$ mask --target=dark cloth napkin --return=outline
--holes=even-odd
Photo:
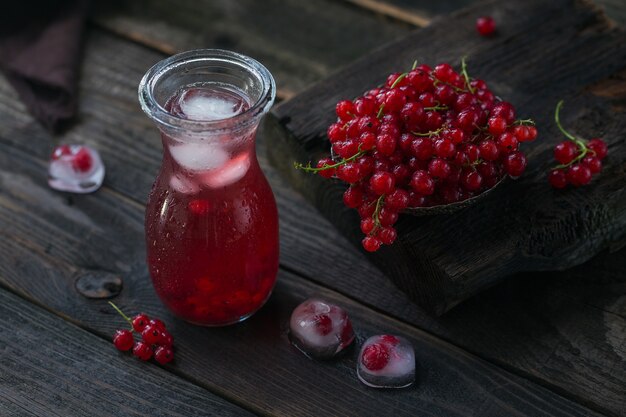
[[[51,131],[56,132],[66,127],[75,114],[77,105],[77,86],[82,38],[88,0],[43,1],[31,0],[11,0],[2,5],[0,13],[0,68],[35,118]]]

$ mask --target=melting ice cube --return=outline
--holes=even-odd
[[[347,314],[342,308],[318,299],[309,299],[301,304],[293,311],[290,321],[290,337],[293,344],[308,356],[323,359],[331,358],[345,349],[355,339],[351,323]]]
[[[177,110],[178,115],[192,120],[207,121],[226,119],[234,116],[242,112],[245,108],[247,104],[241,96],[231,91],[217,88],[204,87],[198,88],[190,88],[183,91],[177,98],[177,103],[172,104],[172,108]]]
[[[214,169],[223,165],[229,158],[228,154],[218,143],[187,142],[189,143],[179,143],[169,147],[172,156],[177,163],[187,169],[194,171]]]
[[[405,339],[399,336],[387,335],[379,335],[370,337],[366,340],[361,349],[357,363],[357,374],[360,380],[366,385],[377,388],[401,388],[411,385],[415,380],[415,357],[412,345]]]
[[[250,165],[250,155],[247,153],[243,153],[229,161],[219,168],[214,170],[211,170],[202,175],[202,182],[212,188],[225,187],[241,179],[246,173]]]
[[[55,148],[53,152],[49,163],[48,178],[48,182],[50,187],[57,190],[78,193],[89,193],[98,189],[101,185],[103,181],[105,173],[105,168],[97,151],[87,146],[77,145],[62,145]]]
[[[198,185],[188,178],[182,175],[178,174],[173,174],[170,179],[170,187],[174,190],[180,193],[185,194],[193,194],[198,193],[199,189]]]

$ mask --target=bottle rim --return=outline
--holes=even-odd
[[[141,81],[138,88],[139,101],[142,109],[148,116],[163,126],[171,129],[192,132],[198,132],[230,130],[241,128],[257,123],[262,116],[267,113],[275,100],[276,90],[275,82],[271,74],[266,67],[256,60],[245,55],[230,51],[218,49],[197,49],[173,55],[157,63],[146,72]],[[248,75],[252,81],[260,83],[260,94],[257,100],[246,110],[232,117],[207,121],[186,119],[170,113],[156,99],[155,92],[162,77],[177,72],[185,71],[191,66],[201,66],[205,64],[220,65],[226,68],[238,68]]]

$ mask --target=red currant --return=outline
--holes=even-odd
[[[327,135],[331,144],[334,143],[345,140],[346,138],[346,132],[343,127],[340,123],[336,123],[331,125],[330,125],[327,131]]]
[[[556,145],[554,149],[554,156],[557,161],[561,164],[568,164],[574,160],[577,155],[579,150],[577,145],[573,141],[566,140]]]
[[[155,325],[149,324],[141,333],[143,341],[150,345],[157,344],[160,339],[162,329]]]
[[[72,155],[72,151],[69,145],[60,145],[53,150],[51,157],[53,160],[57,160],[61,158],[63,156],[68,156]]]
[[[461,174],[460,180],[461,184],[466,190],[471,191],[475,191],[479,190],[482,184],[482,177],[477,171],[473,170],[467,170]]]
[[[391,226],[397,222],[399,216],[398,212],[389,207],[383,207],[379,213],[379,221],[381,225],[386,227]]]
[[[420,171],[422,170],[414,172],[410,184],[413,189],[420,194],[425,196],[430,195],[434,193],[435,185],[434,181],[426,171]]]
[[[527,160],[523,153],[519,152],[514,152],[507,155],[504,160],[504,166],[507,173],[512,177],[519,177],[524,171],[527,165]]]
[[[568,182],[567,176],[564,169],[556,169],[549,172],[548,178],[549,182],[553,188],[561,189],[567,186]]]
[[[371,176],[369,184],[373,192],[379,195],[387,194],[393,191],[395,184],[395,179],[393,175],[387,172],[376,172]]]
[[[361,189],[357,187],[353,186],[350,187],[344,192],[343,199],[345,205],[350,208],[356,208],[362,203],[363,199],[363,193]]]
[[[499,152],[506,154],[516,151],[518,149],[519,143],[516,137],[512,133],[506,132],[501,135],[497,137],[496,142]]]
[[[356,182],[360,180],[361,175],[360,166],[353,162],[348,162],[339,166],[337,169],[337,176],[344,181],[351,184]]]
[[[495,136],[499,135],[503,133],[507,130],[507,123],[505,119],[501,117],[491,117],[488,122],[488,127],[489,133],[490,133]]]
[[[595,155],[596,156],[601,160],[605,158],[607,156],[608,152],[608,148],[606,143],[601,139],[597,138],[589,141],[587,145],[589,149],[593,151]]]
[[[91,155],[88,149],[82,146],[77,153],[73,156],[71,164],[74,171],[81,173],[85,173],[91,170],[93,164],[93,160]]]
[[[354,105],[356,115],[361,116],[367,116],[375,114],[376,110],[376,104],[372,99],[362,97],[355,100]]]
[[[332,320],[329,315],[325,314],[319,314],[314,317],[315,323],[315,329],[317,333],[323,336],[328,335],[332,331],[333,325]]]
[[[126,351],[130,350],[133,346],[134,342],[133,336],[131,331],[127,330],[117,330],[114,335],[113,342],[116,348],[121,351]]]
[[[351,101],[347,100],[343,100],[338,102],[336,106],[336,113],[339,118],[343,121],[347,121],[353,118],[355,111],[356,111],[354,105]]]
[[[489,16],[484,16],[478,18],[476,22],[476,29],[480,35],[485,36],[490,36],[494,34],[496,27],[495,22],[493,18]]]
[[[450,158],[456,154],[456,146],[450,140],[446,139],[440,139],[435,142],[434,147],[434,154],[442,158]]]
[[[174,359],[174,354],[173,350],[169,347],[165,346],[159,346],[154,353],[154,357],[157,362],[162,365],[164,365],[170,362]]]
[[[496,161],[499,157],[499,152],[498,147],[495,142],[490,140],[486,140],[480,143],[479,148],[480,157],[485,160],[490,161]]]
[[[393,154],[396,148],[397,143],[395,137],[389,134],[383,134],[379,134],[376,138],[376,148],[380,153],[384,155],[389,156]]]
[[[375,227],[375,222],[373,218],[369,217],[368,217],[361,220],[360,225],[361,231],[366,235],[370,234],[374,229]]]
[[[400,211],[408,207],[409,203],[409,194],[406,190],[398,188],[391,193],[385,197],[385,205],[390,208],[395,210]]]
[[[149,360],[152,356],[153,352],[151,347],[149,344],[142,341],[141,341],[134,343],[133,351],[133,355],[144,361],[145,361]]]
[[[336,172],[336,168],[330,168],[326,169],[323,169],[319,171],[318,170],[319,175],[325,178],[330,178],[334,176]],[[316,168],[320,169],[334,164],[334,161],[330,158],[324,158],[320,159],[316,166]]]
[[[505,119],[508,124],[512,124],[515,120],[515,112],[514,108],[510,103],[506,102],[500,102],[495,104],[491,110],[490,117],[501,117]]]
[[[582,159],[581,163],[588,167],[590,170],[592,174],[599,173],[602,169],[602,162],[600,158],[596,156],[587,156]]]
[[[146,314],[142,313],[137,315],[132,319],[132,323],[133,329],[137,332],[141,333],[149,323],[149,318]]]
[[[587,166],[580,164],[575,164],[570,166],[566,174],[569,182],[576,187],[588,184],[591,180],[592,175],[591,171]]]
[[[379,234],[379,238],[383,244],[388,245],[390,245],[394,243],[397,237],[397,233],[395,229],[391,227],[384,227],[380,230]]]
[[[389,362],[390,356],[388,347],[386,345],[375,343],[368,346],[364,349],[362,354],[361,361],[362,365],[367,369],[371,371],[377,371],[383,369]]]
[[[420,160],[427,160],[432,156],[433,152],[433,148],[431,140],[429,138],[421,137],[416,137],[411,144],[410,148],[413,155]]]
[[[365,250],[369,252],[373,252],[377,251],[380,247],[382,243],[381,240],[375,237],[369,236],[367,236],[363,239],[362,244]]]
[[[436,66],[433,72],[435,77],[441,81],[446,82],[447,82],[452,79],[453,75],[455,72],[451,66],[447,63],[443,63]]]
[[[447,178],[451,171],[450,165],[443,159],[437,158],[433,158],[430,162],[428,168],[428,173],[434,178],[443,179]]]

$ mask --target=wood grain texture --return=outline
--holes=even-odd
[[[443,318],[433,318],[415,305],[338,232],[334,227],[286,183],[263,157],[269,137],[260,137],[258,144],[261,163],[272,184],[279,204],[281,227],[281,265],[310,279],[442,337],[516,373],[528,376],[571,398],[613,415],[619,415],[624,407],[626,380],[623,349],[626,333],[618,330],[625,328],[626,305],[623,270],[626,251],[604,256],[574,271],[561,273],[558,281],[545,279],[554,274],[538,277],[522,276],[514,282],[506,283],[469,301]],[[104,183],[121,199],[144,202],[161,160],[157,130],[141,112],[136,101],[136,86],[145,70],[160,59],[162,55],[93,30],[88,39],[81,83],[80,124],[56,141],[88,143],[100,150],[109,170]],[[3,143],[44,161],[55,141],[32,120],[5,81],[0,80],[0,137]],[[89,225],[89,218],[78,213],[89,197],[50,193],[34,198],[22,190],[29,199],[47,202],[41,206],[52,212],[59,211],[52,219],[70,217]],[[66,271],[69,280],[85,271],[100,270],[106,262],[96,254],[82,254],[81,249],[71,249],[81,260],[80,267]],[[125,244],[123,238],[106,240],[107,251],[133,257],[142,257],[141,249]],[[119,216],[102,209],[93,214],[118,229],[126,227],[122,217],[130,215],[122,204]],[[142,258],[137,265],[120,257],[106,270],[123,271],[122,275],[141,273]],[[142,291],[152,292],[146,279],[140,287],[123,287],[135,297],[142,297]],[[43,254],[63,256],[53,238],[44,245]],[[48,276],[48,269],[19,262],[36,276]],[[93,232],[84,232],[85,239],[72,243],[77,247],[96,239]],[[35,179],[44,180],[43,167],[32,170]],[[25,221],[24,228],[44,227],[38,222]],[[141,223],[143,214],[132,212],[137,224]],[[553,354],[556,350],[569,353],[565,359]],[[64,299],[51,301],[57,309],[62,307]],[[117,199],[107,199],[105,205],[116,207]],[[49,234],[63,233],[62,229],[54,228]],[[30,190],[30,182],[23,182],[24,190]],[[72,293],[72,283],[62,290]],[[83,317],[89,321],[89,312],[85,310]],[[588,317],[579,324],[580,315]],[[617,313],[604,315],[603,310]]]
[[[0,316],[2,320],[0,332],[0,414],[4,417],[31,415],[64,417],[71,416],[99,417],[128,416],[177,416],[182,417],[216,415],[225,416],[252,416],[252,414],[197,386],[160,368],[152,363],[142,363],[130,354],[118,353],[111,343],[91,334],[0,288]]]
[[[220,48],[233,50],[252,56],[267,66],[276,79],[281,98],[288,98],[313,82],[326,76],[333,70],[362,55],[367,51],[410,31],[410,25],[398,25],[370,13],[339,2],[328,0],[301,1],[295,0],[283,1],[275,0],[259,2],[252,0],[239,1],[153,0],[100,2],[94,16],[95,22],[114,32],[150,46],[168,54],[196,48]]]
[[[14,291],[91,331],[106,338],[124,322],[103,300],[87,299],[73,290],[74,272],[81,269],[114,270],[124,278],[124,290],[114,301],[129,314],[142,311],[163,319],[176,340],[177,354],[176,363],[165,368],[221,396],[257,413],[268,415],[363,415],[504,416],[517,415],[584,416],[597,414],[531,382],[502,370],[418,329],[376,312],[334,292],[283,271],[271,301],[253,318],[237,326],[211,329],[190,325],[172,317],[157,299],[151,286],[144,262],[142,207],[130,202],[108,188],[76,200],[71,206],[65,202],[58,203],[56,193],[46,187],[44,179],[37,176],[43,167],[42,162],[12,148],[2,145],[0,156],[0,228],[4,236],[0,244],[0,256],[5,260],[0,267],[0,282]],[[411,389],[392,391],[372,390],[359,383],[355,374],[356,347],[337,360],[321,363],[310,361],[289,344],[286,330],[290,314],[296,305],[314,294],[343,306],[350,312],[360,342],[370,335],[382,333],[403,334],[414,345],[419,366],[419,383]],[[125,367],[130,358],[110,361],[112,367]],[[66,342],[60,340],[57,345],[61,352]],[[79,368],[71,360],[67,366]],[[24,319],[17,315],[15,324]],[[89,358],[90,351],[86,350],[84,358]],[[105,349],[97,344],[93,349]]]
[[[362,238],[356,212],[342,207],[340,195],[344,187],[292,169],[288,161],[314,159],[329,148],[324,132],[334,118],[333,105],[342,98],[356,97],[366,86],[379,84],[386,74],[407,66],[416,56],[423,62],[457,61],[459,55],[468,54],[471,73],[487,81],[494,91],[516,105],[520,116],[531,116],[538,122],[541,138],[526,148],[530,159],[528,170],[522,178],[496,190],[478,204],[451,215],[442,215],[417,218],[402,216],[398,224],[399,238],[393,246],[384,248],[371,257],[395,282],[424,307],[439,314],[505,277],[523,271],[564,269],[584,262],[603,249],[613,245],[621,245],[626,234],[626,190],[623,186],[626,148],[620,145],[626,124],[625,113],[615,106],[625,97],[599,97],[585,91],[593,84],[607,78],[626,67],[626,35],[620,30],[610,27],[601,15],[587,5],[569,0],[554,3],[526,2],[491,3],[465,11],[448,20],[443,20],[361,60],[277,108],[271,138],[282,138],[269,147],[277,165],[309,199],[358,245]],[[580,136],[601,135],[609,144],[611,157],[607,161],[603,173],[589,188],[556,192],[547,185],[545,174],[552,161],[552,149],[558,132],[552,120],[554,105],[561,98],[567,99],[563,122]],[[480,13],[495,15],[506,24],[496,39],[469,37],[473,16]],[[540,70],[541,63],[550,63]]]
[[[412,0],[344,0],[357,6],[381,15],[386,16],[421,27],[426,26],[433,18],[438,17],[452,13],[466,7],[480,3],[480,0],[442,0],[438,1]],[[622,26],[626,26],[626,4],[621,0],[593,0],[593,2],[603,8],[609,18]],[[502,24],[498,20],[496,23],[498,27]],[[481,16],[476,13],[475,18]]]

